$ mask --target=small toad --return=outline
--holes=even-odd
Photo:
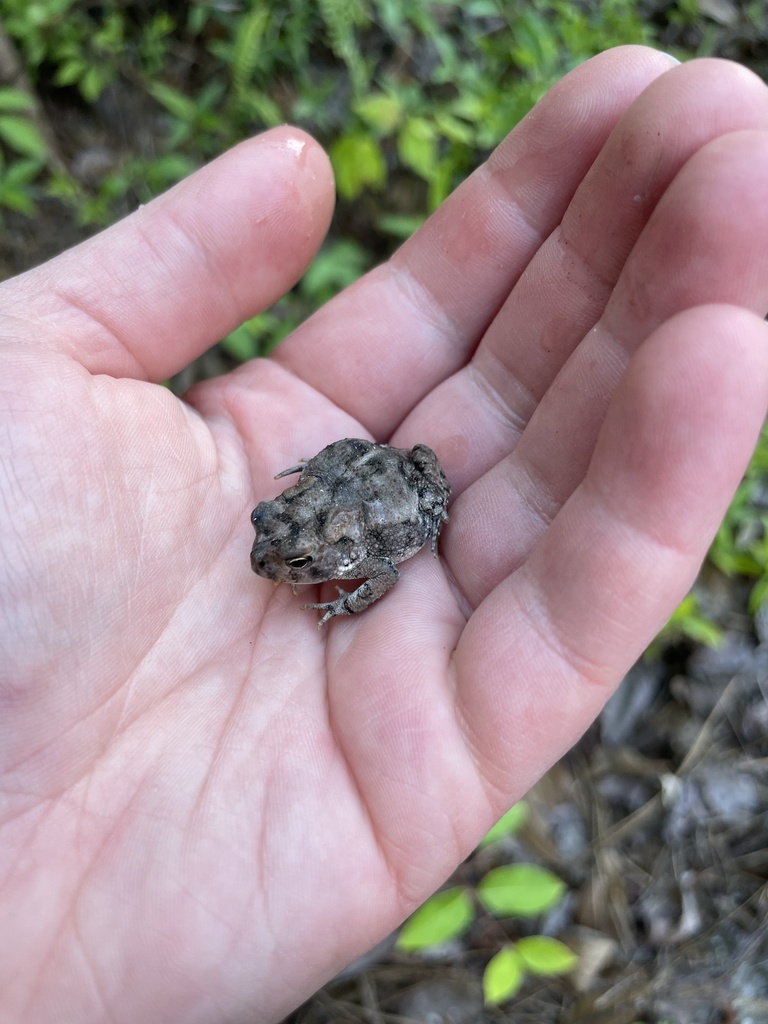
[[[260,502],[250,517],[257,535],[251,553],[251,566],[256,574],[276,582],[289,582],[294,593],[296,584],[312,584],[334,579],[365,579],[352,593],[337,587],[339,598],[329,602],[304,605],[324,611],[319,627],[335,616],[355,614],[365,610],[395,584],[400,576],[396,564],[414,556],[429,539],[435,556],[440,527],[448,519],[446,508],[451,489],[434,451],[421,443],[409,451],[365,440],[348,438],[332,443],[315,456],[279,473],[275,479],[300,472],[298,481],[273,500]]]

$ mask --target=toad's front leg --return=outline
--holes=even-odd
[[[339,587],[337,589],[340,596],[335,601],[303,605],[305,609],[318,609],[325,612],[318,624],[318,628],[323,626],[330,618],[336,616],[356,614],[364,610],[377,600],[398,581],[400,573],[395,565],[384,559],[371,558],[363,560],[358,567],[360,577],[368,577],[354,592],[348,592]]]

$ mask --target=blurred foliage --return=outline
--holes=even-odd
[[[47,152],[46,147],[38,129],[28,116],[32,105],[31,99],[23,92],[10,88],[0,88],[0,142],[4,148],[0,152],[0,208],[4,207],[26,215],[32,215],[35,211],[34,192],[36,179],[44,166]]]
[[[763,603],[768,595],[768,426],[762,431],[753,457],[713,543],[709,556],[711,562],[727,576],[741,576],[753,581],[748,610],[754,614]]]
[[[153,10],[140,1],[108,0],[97,5],[76,0],[2,0],[3,26],[15,43],[33,80],[47,91],[75,89],[85,103],[98,105],[109,88],[128,85],[151,101],[164,121],[156,152],[142,158],[129,156],[88,190],[75,181],[53,183],[54,194],[71,200],[82,222],[106,223],[121,209],[118,199],[142,202],[237,141],[261,129],[287,121],[307,127],[330,150],[342,199],[352,202],[367,192],[383,192],[379,214],[393,213],[392,189],[403,176],[417,183],[409,209],[394,208],[401,220],[381,218],[375,230],[400,236],[440,202],[564,72],[595,53],[620,42],[653,42],[650,28],[628,0],[605,0],[581,5],[549,0],[506,3],[501,0],[437,0],[318,0],[317,5],[292,0],[174,3]]]
[[[523,800],[513,806],[489,831],[481,841],[480,847],[486,847],[515,834],[524,824],[528,816],[529,810],[528,806]]]
[[[719,646],[723,637],[721,629],[702,610],[698,594],[693,589],[683,600],[654,640],[647,653],[655,658],[665,645],[685,639],[715,648]]]

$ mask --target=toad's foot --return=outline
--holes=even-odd
[[[347,607],[347,599],[353,595],[339,587],[336,587],[340,596],[335,600],[330,602],[306,604],[301,607],[304,609],[317,609],[326,612],[317,623],[319,629],[331,618],[337,616],[353,614],[352,610]]]
[[[395,566],[383,560],[375,560],[376,574],[363,582],[354,592],[348,592],[337,586],[339,596],[335,601],[303,605],[304,609],[318,609],[325,613],[319,621],[318,628],[322,627],[331,617],[356,614],[364,610],[377,600],[398,581],[400,573]],[[368,560],[369,567],[374,560]]]

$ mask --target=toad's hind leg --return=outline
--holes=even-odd
[[[436,556],[438,536],[443,523],[448,521],[447,506],[451,491],[448,481],[436,455],[427,445],[419,444],[412,449],[411,456],[414,465],[425,479],[425,485],[419,488],[419,507],[424,516],[430,520],[431,553]]]

